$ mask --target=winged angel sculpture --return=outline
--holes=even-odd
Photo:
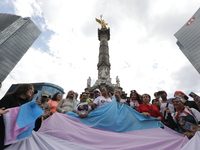
[[[100,19],[95,18],[98,23],[102,25],[101,26],[102,28],[106,28],[106,24],[107,25],[109,24],[107,23],[103,20],[102,19],[102,15],[100,15]]]

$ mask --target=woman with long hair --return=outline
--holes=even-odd
[[[65,113],[69,111],[73,111],[75,108],[77,104],[77,102],[75,98],[75,94],[73,90],[70,90],[67,95],[66,99],[61,99],[58,104],[56,108],[57,111],[61,113]]]
[[[50,105],[50,111],[53,113],[57,112],[56,109],[57,106],[59,102],[62,98],[62,96],[60,92],[58,92],[54,94],[51,100],[48,101],[48,102]]]
[[[34,88],[32,84],[21,84],[12,92],[5,95],[0,101],[0,108],[4,107],[6,109],[14,107],[17,107],[22,105],[28,102],[33,98],[34,92]],[[3,119],[3,116],[0,116],[0,149],[3,149],[7,147],[9,145],[4,145],[4,141],[5,127]]]
[[[131,107],[136,110],[138,110],[139,105],[142,104],[141,96],[136,92],[138,91],[133,90],[132,92],[131,90],[130,96],[130,100],[128,102],[130,106]]]
[[[32,84],[22,84],[20,85],[12,92],[5,95],[0,101],[0,108],[3,107],[6,109],[9,108],[20,106],[28,102],[33,98],[34,92],[34,88]]]

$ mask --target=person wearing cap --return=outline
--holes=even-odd
[[[37,131],[38,131],[41,126],[43,120],[47,119],[48,117],[52,115],[52,113],[50,109],[50,104],[48,102],[50,97],[50,93],[48,91],[44,91],[41,95],[41,99],[36,101],[37,103],[45,112],[42,116],[38,117],[35,123],[35,128],[32,130]]]
[[[188,99],[190,98],[186,95],[185,94],[185,93],[181,91],[175,91],[174,96],[175,97],[180,97],[184,100],[183,104],[184,102],[184,106],[188,106],[190,108],[194,108],[199,111],[199,107],[197,105],[194,101],[189,101]]]
[[[189,108],[184,106],[184,99],[180,97],[174,97],[176,98],[169,99],[169,103],[172,103],[174,107],[177,110],[173,113],[171,113],[169,107],[165,108],[165,110],[167,113],[167,117],[169,125],[170,128],[178,131],[179,132],[183,133],[187,136],[189,137],[193,136],[196,131],[194,131],[194,128],[191,128],[199,125],[200,121],[200,112],[193,108]],[[189,125],[191,126],[188,126]]]
[[[101,91],[98,89],[96,89],[93,91],[94,95],[94,99],[98,97],[99,96],[101,96]]]
[[[166,91],[162,90],[163,91],[158,91],[157,94],[160,95],[161,99],[160,104],[160,111],[164,118],[164,119],[163,123],[167,126],[168,126],[167,113],[165,110],[165,109],[167,106],[170,110],[172,114],[174,111],[174,106],[168,102],[167,95]]]
[[[97,96],[99,97],[95,98],[93,103],[92,106],[93,109],[102,107],[103,106],[112,101],[110,97],[109,93],[106,87],[103,87],[101,90],[102,96]]]
[[[50,111],[50,104],[48,103],[50,95],[51,94],[47,91],[44,91],[41,95],[41,100],[40,98],[41,103],[44,107],[45,111]]]

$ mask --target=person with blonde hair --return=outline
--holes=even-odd
[[[58,104],[56,108],[57,112],[64,113],[68,112],[69,111],[73,111],[75,108],[77,104],[77,102],[74,97],[75,97],[75,92],[72,90],[70,90],[67,95],[66,99],[61,99]]]

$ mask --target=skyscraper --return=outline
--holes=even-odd
[[[19,16],[15,15],[7,14],[0,14],[0,83],[4,80],[11,71],[20,60],[27,51],[29,48],[41,33],[41,32],[33,22],[30,18],[23,18]]]
[[[177,40],[177,45],[178,45],[180,49],[191,63],[200,74],[200,9],[197,10],[197,11],[181,29],[176,33],[175,32],[175,37],[176,37],[178,41]]]

